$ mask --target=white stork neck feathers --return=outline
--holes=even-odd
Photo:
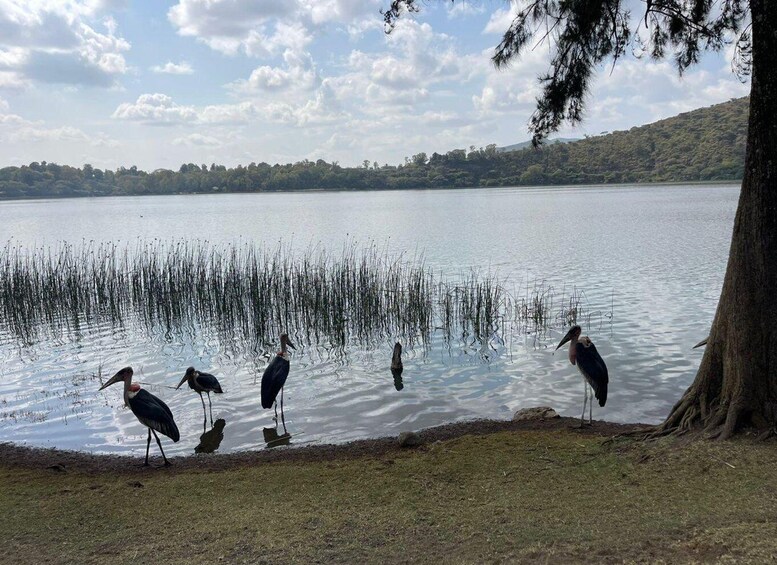
[[[141,389],[140,385],[136,383],[130,383],[128,379],[125,383],[125,393],[124,391],[125,402],[128,406],[128,401],[134,398]]]

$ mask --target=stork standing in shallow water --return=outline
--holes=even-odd
[[[393,351],[391,366],[391,371],[394,381],[394,386],[397,391],[401,391],[404,387],[402,378],[403,366],[401,357],[402,351],[402,347],[400,343],[396,341]]]
[[[133,371],[132,367],[125,367],[116,373],[113,377],[100,387],[99,391],[118,382],[124,382],[124,400],[126,404],[141,423],[148,427],[147,449],[144,466],[148,466],[150,444],[152,432],[156,440],[166,466],[170,465],[164,454],[161,443],[156,433],[157,431],[171,438],[174,442],[178,442],[180,438],[179,431],[174,421],[172,413],[168,406],[160,399],[141,388],[139,384],[131,382]]]
[[[581,336],[581,329],[580,325],[573,325],[558,345],[556,350],[569,341],[569,360],[572,365],[576,365],[584,378],[585,392],[583,410],[581,418],[581,428],[584,424],[584,420],[586,404],[589,403],[589,384],[601,407],[605,406],[608,388],[608,370],[592,341],[586,336]],[[589,424],[592,424],[592,411],[593,397],[590,397],[589,412]]]
[[[209,400],[210,415],[211,425],[213,425],[212,408],[210,397],[211,392],[218,394],[224,393],[216,377],[211,374],[197,371],[193,367],[189,367],[186,371],[185,375],[175,389],[179,389],[187,380],[190,388],[196,391],[200,396],[203,407],[205,421],[204,422],[204,428],[207,423],[207,415],[203,398],[201,393],[206,392]]]
[[[277,396],[280,391],[281,397],[281,417],[285,432],[285,421],[283,411],[283,388],[288,376],[290,366],[287,346],[292,349],[296,349],[289,339],[287,334],[282,334],[280,338],[281,345],[281,349],[271,361],[266,368],[263,374],[261,382],[261,402],[262,408],[267,409],[275,406],[275,419],[277,423]]]

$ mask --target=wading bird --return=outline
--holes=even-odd
[[[287,334],[282,334],[280,338],[281,345],[281,349],[271,361],[266,368],[263,374],[261,382],[261,402],[262,408],[267,409],[275,406],[275,419],[277,423],[277,396],[280,391],[281,394],[281,418],[285,429],[285,421],[283,411],[283,388],[288,376],[290,364],[287,350],[287,346],[292,349],[296,349],[289,339]]]
[[[148,466],[149,451],[152,432],[161,451],[165,466],[170,465],[163,451],[161,443],[156,433],[157,431],[171,438],[174,442],[178,442],[180,438],[179,431],[174,421],[172,413],[168,406],[161,400],[150,393],[142,389],[139,384],[131,382],[133,371],[132,367],[125,367],[116,373],[113,377],[100,387],[99,391],[118,382],[124,381],[124,400],[126,404],[141,423],[148,427],[147,449],[144,466]]]
[[[404,387],[402,378],[403,366],[401,358],[402,347],[400,343],[396,341],[393,351],[391,366],[391,372],[394,379],[394,386],[397,391],[401,391]]]
[[[585,392],[583,410],[581,420],[581,428],[584,424],[585,409],[589,399],[589,384],[601,407],[605,406],[608,388],[608,371],[606,366],[591,340],[586,336],[581,336],[581,329],[580,325],[574,325],[570,329],[558,345],[556,350],[569,341],[569,359],[570,363],[577,366],[584,379]],[[590,398],[589,411],[589,424],[592,424],[592,408],[593,398]]]
[[[402,347],[400,343],[396,342],[393,349],[391,368],[392,370],[396,370],[403,371],[403,365],[401,357],[402,353]]]
[[[219,382],[212,374],[196,371],[193,367],[189,367],[186,371],[185,375],[175,389],[179,389],[187,380],[190,388],[197,392],[200,396],[203,407],[205,421],[204,426],[207,424],[207,413],[206,415],[204,400],[202,396],[203,392],[207,393],[209,403],[211,424],[213,425],[212,408],[210,397],[210,392],[221,394],[223,391]]]

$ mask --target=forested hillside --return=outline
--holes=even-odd
[[[182,164],[178,171],[162,169],[151,172],[122,167],[114,171],[97,169],[88,164],[78,168],[42,161],[19,167],[0,168],[0,198],[54,197],[227,192],[249,192],[324,189],[363,190],[368,189],[540,185],[596,183],[738,180],[742,177],[747,126],[748,98],[741,98],[643,126],[568,143],[551,144],[540,149],[527,148],[519,151],[500,152],[494,144],[484,148],[456,149],[443,154],[420,153],[405,159],[405,163],[396,166],[367,161],[360,167],[341,167],[335,162],[305,160],[292,164],[253,163],[229,169],[222,165]]]

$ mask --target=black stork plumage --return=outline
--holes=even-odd
[[[219,382],[215,376],[211,374],[198,371],[193,367],[189,367],[181,381],[175,388],[178,389],[187,381],[190,388],[199,394],[203,406],[204,416],[204,428],[207,423],[207,414],[205,408],[204,400],[202,396],[203,392],[207,393],[209,404],[211,425],[213,425],[212,408],[210,393],[221,394],[223,391]]]
[[[589,399],[589,384],[600,406],[605,406],[608,389],[608,370],[592,341],[586,336],[581,336],[581,329],[580,325],[573,325],[558,345],[556,350],[569,341],[569,359],[570,363],[577,366],[584,379],[585,394],[584,399],[583,411],[581,419],[581,428],[584,424],[585,409]],[[589,408],[589,424],[592,424],[592,406],[593,400],[591,396]]]
[[[174,442],[178,442],[180,438],[180,433],[174,421],[173,414],[167,405],[160,399],[143,389],[136,383],[131,382],[133,371],[132,367],[125,367],[119,371],[110,379],[100,387],[99,391],[118,382],[124,382],[124,401],[140,422],[148,428],[147,448],[144,465],[148,466],[150,444],[152,432],[156,440],[166,466],[170,465],[163,451],[157,431],[171,438]]]
[[[296,349],[289,339],[287,334],[282,334],[280,338],[281,346],[281,351],[277,353],[267,366],[263,374],[261,382],[261,402],[262,408],[267,409],[275,406],[275,419],[277,423],[277,398],[279,391],[281,395],[281,418],[285,429],[285,421],[283,411],[283,388],[288,376],[290,366],[287,346],[292,349]]]

